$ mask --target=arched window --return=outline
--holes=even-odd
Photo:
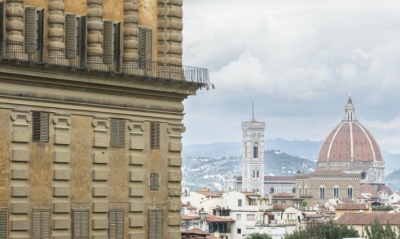
[[[353,190],[352,186],[348,186],[347,190],[348,194],[348,198],[353,198]]]
[[[260,177],[259,172],[259,170],[257,170],[257,178],[259,178]]]
[[[319,191],[319,197],[320,199],[324,199],[325,197],[325,187],[324,186],[320,186]]]
[[[255,143],[253,147],[253,158],[258,158],[258,143]]]
[[[333,192],[334,198],[339,198],[339,187],[338,186],[334,186]]]

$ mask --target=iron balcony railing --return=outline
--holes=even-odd
[[[80,51],[73,49],[62,48],[5,40],[0,40],[0,59],[5,60],[14,61],[18,64],[21,62],[28,62],[31,66],[41,64],[48,68],[54,66],[70,68],[71,71],[82,70],[89,72],[95,71],[100,72],[108,72],[112,75],[119,74],[127,77],[131,76],[138,77],[143,77],[149,79],[156,79],[162,82],[166,81],[172,84],[182,82],[183,84],[190,83],[205,87],[213,86],[209,81],[209,74],[208,69],[195,67],[174,65],[162,62],[149,61],[107,54],[102,54],[85,51]]]

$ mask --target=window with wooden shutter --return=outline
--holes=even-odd
[[[159,174],[157,173],[150,173],[150,190],[159,190]]]
[[[8,237],[8,212],[5,210],[1,210],[0,213],[0,239],[7,239]]]
[[[80,46],[79,51],[81,55],[81,67],[86,67],[86,61],[87,43],[87,17],[85,16],[80,18],[80,38],[79,42]]]
[[[153,149],[159,149],[160,147],[160,123],[158,122],[151,122],[150,127],[150,148]]]
[[[124,211],[122,210],[110,210],[109,213],[109,239],[123,239],[124,237]]]
[[[36,50],[41,50],[43,49],[44,41],[44,9],[36,9],[36,19],[35,34],[35,38]]]
[[[142,70],[143,69],[151,70],[152,66],[152,29],[144,27],[139,27],[139,66]]]
[[[65,39],[66,53],[66,58],[69,59],[74,59],[76,55],[76,48],[77,44],[76,43],[76,35],[77,31],[76,30],[76,16],[72,14],[67,14],[66,17],[66,35]]]
[[[46,210],[34,210],[33,213],[33,219],[32,238],[35,239],[49,239],[50,237],[50,212]]]
[[[116,62],[119,63],[119,61],[121,53],[121,23],[115,23],[113,27],[113,51],[114,61],[118,61]]]
[[[125,147],[125,120],[123,119],[118,119],[112,118],[111,121],[111,146],[116,147]]]
[[[36,8],[34,7],[26,7],[25,10],[25,42],[26,46],[25,47],[26,53],[30,54],[34,54],[36,49],[35,45],[36,41],[35,42],[36,34]]]
[[[48,113],[40,112],[34,112],[32,113],[33,117],[33,125],[32,138],[34,142],[48,142],[49,140],[49,115]]]
[[[5,34],[4,35],[5,29],[5,11],[4,2],[0,2],[0,48],[1,46],[0,53],[0,57],[4,56],[4,50]]]
[[[149,212],[149,239],[162,239],[163,237],[163,210],[159,209],[150,209]]]
[[[73,209],[72,212],[72,239],[88,239],[89,237],[89,211],[86,209]]]
[[[112,55],[113,51],[113,22],[111,21],[106,21],[104,22],[103,39],[103,63],[107,64],[111,64],[113,59]]]

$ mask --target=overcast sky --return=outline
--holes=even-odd
[[[215,84],[216,90],[202,90],[185,101],[185,116],[184,123],[187,129],[182,141],[186,145],[220,142],[241,142],[241,122],[251,120],[251,104],[255,102],[255,120],[266,122],[265,139],[282,138],[289,140],[323,140],[343,117],[348,94],[351,93],[358,120],[370,130],[383,150],[400,153],[400,1],[396,0],[340,0],[330,1],[312,0],[185,0],[184,5],[184,65],[209,68],[211,82]]]

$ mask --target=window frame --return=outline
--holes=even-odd
[[[154,150],[156,149],[160,149],[160,122],[150,122],[150,149]]]
[[[90,224],[89,217],[89,209],[85,208],[75,208],[71,210],[71,218],[72,216],[71,225],[71,234],[72,238],[77,239],[85,239],[89,238],[89,222]],[[75,235],[76,229],[75,231],[76,223],[75,225],[76,219],[75,221],[76,214],[74,213],[79,213],[80,215],[80,233],[79,235]],[[85,232],[81,229],[85,229],[83,228],[84,227],[88,230],[86,231],[87,235],[83,235]],[[83,219],[87,219],[86,221],[86,225],[82,225],[83,223]],[[87,218],[82,218],[84,217],[83,213],[87,213]]]
[[[238,199],[238,207],[242,207],[243,204],[242,199]]]
[[[163,239],[163,233],[164,235],[163,228],[164,221],[163,218],[163,210],[161,209],[149,209],[148,214],[148,225],[149,239]],[[153,228],[153,226],[152,221],[156,221],[154,223],[155,228]],[[152,217],[156,216],[155,217],[155,218]]]
[[[150,175],[150,190],[153,191],[157,191],[159,190],[160,178],[159,173],[153,172],[151,172]]]
[[[38,111],[32,111],[32,142],[43,143],[47,143],[49,142],[50,130],[49,123],[50,114],[46,112]],[[40,120],[39,121],[39,122],[36,121]]]
[[[50,239],[51,237],[51,213],[49,209],[33,209],[32,212],[32,239]],[[37,227],[38,226],[35,215],[36,213],[40,213],[39,225],[39,235],[35,235],[35,233],[37,230],[36,226]],[[44,213],[47,213],[47,225],[45,224],[46,222],[44,217],[45,217]],[[43,231],[45,231],[45,227],[47,227],[47,234],[48,234],[47,237],[44,235],[46,232]]]
[[[113,147],[124,148],[126,144],[125,135],[126,137],[126,124],[125,119],[115,118],[111,118],[110,121],[111,128],[110,129],[110,146]]]
[[[125,213],[123,209],[110,209],[108,213],[109,224],[108,233],[108,238],[111,239],[124,239],[125,229],[124,231],[125,223],[125,219],[124,221],[125,215]],[[115,234],[112,235],[112,228],[115,227]],[[118,233],[118,228],[122,228],[122,232],[120,233]],[[119,217],[119,213],[122,213],[122,221]],[[114,213],[116,214],[115,216],[115,220],[112,219]],[[114,224],[116,225],[113,225],[113,221],[114,221]],[[121,224],[122,222],[122,226]]]

